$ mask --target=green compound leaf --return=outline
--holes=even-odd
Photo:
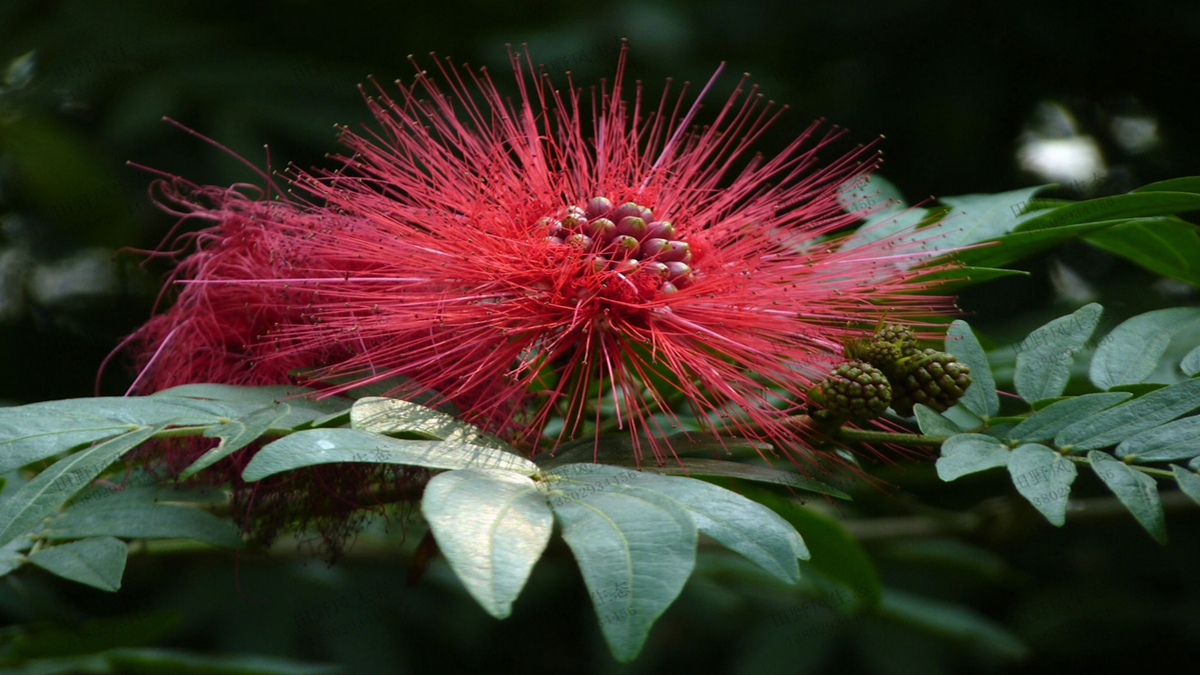
[[[941,446],[941,456],[936,462],[936,469],[939,477],[947,483],[962,476],[993,468],[1005,466],[1010,462],[1011,452],[1001,441],[993,437],[980,434],[958,434],[946,440]]]
[[[1013,379],[1018,394],[1026,401],[1031,402],[1060,395],[1068,382],[1070,369],[1076,353],[1084,349],[1100,318],[1102,307],[1094,302],[1068,315],[1054,320],[1032,332],[1020,345],[1016,358],[1016,367]]]
[[[1131,398],[1133,394],[1125,392],[1106,392],[1067,398],[1052,404],[1040,410],[1019,424],[1007,434],[1007,439],[1014,442],[1032,442],[1049,440],[1053,438],[1063,429],[1076,422]]]
[[[1200,347],[1197,347],[1187,354],[1182,360],[1180,366],[1181,371],[1189,377],[1193,377],[1200,373]]]
[[[1171,465],[1171,469],[1182,492],[1183,492],[1199,505],[1200,503],[1200,475],[1194,472],[1177,465]]]
[[[1087,455],[1093,470],[1155,540],[1162,545],[1167,543],[1164,515],[1155,480],[1142,472],[1138,471],[1100,451],[1092,451]]]
[[[137,428],[137,426],[119,422],[111,422],[102,420],[50,417],[0,416],[0,473],[5,473],[68,450],[74,447],[111,437]]]
[[[623,484],[624,477],[613,474],[611,467],[602,467],[593,474],[570,476],[575,488],[561,495],[552,494],[550,502],[562,527],[562,536],[574,554],[593,602],[604,635],[615,658],[628,663],[639,653],[654,622],[676,598],[694,568],[698,530],[689,512],[676,501],[651,489]]]
[[[811,553],[809,565],[825,577],[853,591],[862,602],[864,608],[875,608],[879,605],[883,592],[878,573],[870,557],[858,542],[836,521],[796,502],[759,488],[747,488],[743,493],[777,513],[800,533]]]
[[[505,442],[473,425],[461,421],[448,414],[404,400],[379,397],[364,397],[355,402],[350,412],[351,428],[381,434],[410,434],[418,438],[453,441],[515,453],[518,451]]]
[[[1046,212],[1022,223],[1016,229],[1017,233],[1084,223],[1093,223],[1107,220],[1165,216],[1200,209],[1200,195],[1181,192],[1168,192],[1156,191],[1112,196],[1075,203]]]
[[[402,464],[437,469],[497,469],[515,471],[524,475],[534,475],[540,468],[522,456],[500,450],[454,441],[425,441],[396,439],[355,429],[323,428],[297,432],[266,445],[256,454],[243,471],[243,479],[252,482],[283,471],[320,464],[343,462],[356,462]]]
[[[204,433],[204,437],[221,439],[218,446],[208,451],[180,474],[180,479],[186,479],[257,440],[268,430],[292,414],[289,404],[279,403],[258,410],[248,415],[208,429]]]
[[[227,417],[236,416],[237,408],[217,402],[159,396],[139,397],[98,397],[50,401],[9,408],[0,409],[0,419],[6,419],[11,416],[26,417],[52,417],[120,423],[133,426],[149,426],[164,424],[199,426],[224,423]]]
[[[342,396],[326,396],[318,398],[319,392],[309,388],[292,386],[242,386],[218,384],[191,384],[174,387],[154,393],[151,397],[173,397],[179,399],[198,399],[233,404],[232,410],[241,411],[236,416],[248,414],[264,407],[285,402],[291,407],[290,414],[279,421],[278,426],[282,428],[293,428],[341,413],[347,415],[353,401]]]
[[[457,576],[475,599],[495,618],[502,619],[510,614],[512,604],[526,583],[534,565],[544,552],[553,528],[553,515],[538,485],[529,477],[508,471],[464,469],[438,474],[427,484],[422,501],[422,510],[441,550]]]
[[[999,410],[999,399],[989,361],[980,344],[967,323],[957,319],[949,327],[944,349],[970,368],[972,382],[959,402],[970,411],[984,420],[997,414]]]
[[[1053,525],[1061,527],[1065,522],[1065,513],[1071,486],[1078,474],[1073,462],[1058,453],[1038,444],[1027,444],[1017,447],[1012,451],[1008,469],[1017,490],[1024,497]]]
[[[94,479],[107,467],[127,452],[163,429],[167,425],[161,424],[130,432],[62,459],[43,471],[23,486],[9,498],[0,504],[0,546],[23,534],[53,512]]]
[[[1200,379],[1193,379],[1151,392],[1131,401],[1089,416],[1066,427],[1055,438],[1055,445],[1064,450],[1070,451],[1091,450],[1115,445],[1134,435],[1170,421],[1200,407]]]
[[[1200,286],[1200,233],[1194,225],[1175,217],[1164,217],[1130,222],[1097,231],[1085,236],[1086,241],[1115,254],[1122,256],[1155,273]]]
[[[78,539],[86,537],[105,536],[120,537],[125,539],[182,538],[230,548],[239,548],[244,544],[236,528],[232,523],[203,510],[188,506],[155,503],[140,500],[148,491],[130,491],[116,494],[69,507],[46,527],[45,535],[52,539]]]
[[[1139,463],[1174,461],[1200,456],[1200,416],[1192,416],[1150,429],[1129,438],[1119,444],[1114,453],[1123,460]]]
[[[128,550],[126,543],[111,537],[98,537],[60,545],[41,550],[28,556],[29,562],[61,577],[107,591],[116,592],[120,587]]]
[[[1115,328],[1101,343],[1093,358],[1090,371],[1090,379],[1099,389],[1108,389],[1114,386],[1141,383],[1153,372],[1175,334],[1200,319],[1200,307],[1180,307],[1149,312],[1128,319]]]
[[[962,429],[951,420],[923,404],[917,403],[914,407],[914,414],[921,433],[926,435],[951,436],[961,433]]]

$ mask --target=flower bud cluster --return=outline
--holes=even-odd
[[[553,244],[578,247],[589,253],[597,271],[612,270],[625,276],[642,275],[659,280],[661,292],[670,293],[687,287],[695,281],[695,274],[691,267],[692,253],[687,242],[679,238],[673,223],[663,220],[655,220],[651,209],[633,202],[628,202],[615,206],[608,198],[597,196],[589,200],[585,206],[571,206],[564,209],[555,217],[540,219],[539,225],[548,229],[547,241]]]

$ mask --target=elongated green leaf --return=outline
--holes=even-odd
[[[402,464],[438,469],[501,469],[531,475],[539,470],[537,465],[516,454],[455,441],[426,441],[395,439],[355,429],[324,428],[297,432],[266,445],[252,459],[243,472],[243,479],[252,482],[283,471],[320,464],[343,462],[360,462]]]
[[[1016,228],[1017,232],[1029,231],[1124,218],[1165,216],[1200,209],[1200,195],[1181,192],[1170,192],[1157,191],[1110,196],[1081,202],[1058,208],[1040,215],[1023,223]]]
[[[1090,374],[1091,381],[1100,389],[1108,389],[1114,386],[1143,382],[1155,369],[1159,360],[1175,334],[1200,319],[1200,307],[1179,307],[1148,312],[1133,317],[1121,323],[1102,341],[1093,358]]]
[[[1172,461],[1187,459],[1200,455],[1200,416],[1192,416],[1144,431],[1121,442],[1115,450],[1115,454],[1126,461],[1141,463]]]
[[[922,404],[914,404],[914,413],[921,432],[926,435],[947,436],[952,436],[962,432],[961,428],[952,421],[939,413]]]
[[[364,397],[355,402],[351,410],[351,428],[381,434],[408,433],[430,439],[454,441],[515,453],[515,449],[505,442],[473,425],[461,421],[445,413],[404,400],[378,397]]]
[[[755,465],[732,461],[690,458],[683,458],[676,461],[670,461],[662,466],[642,466],[643,471],[653,473],[683,476],[719,476],[787,486],[828,495],[842,499],[851,500],[851,496],[843,491],[817,480],[792,471],[786,471]],[[631,464],[621,466],[635,466]]]
[[[990,364],[980,344],[967,323],[957,319],[949,327],[944,349],[970,368],[972,383],[967,389],[960,401],[962,405],[985,421],[999,412],[999,400]]]
[[[1105,392],[1067,398],[1052,404],[1035,413],[1009,432],[1007,439],[1016,442],[1032,442],[1049,440],[1053,438],[1063,429],[1076,422],[1131,398],[1132,394],[1125,392]]]
[[[1020,397],[1029,402],[1060,395],[1069,379],[1070,368],[1076,354],[1084,348],[1099,320],[1102,310],[1100,305],[1093,303],[1083,307],[1071,314],[1054,320],[1035,330],[1021,343],[1017,354],[1014,384]]]
[[[78,419],[55,417],[11,417],[0,417],[0,473],[5,473],[33,462],[47,458],[77,446],[124,433],[138,427],[129,424],[90,419]]]
[[[146,396],[142,397],[98,397],[50,401],[0,409],[0,420],[12,417],[52,417],[113,422],[136,426],[149,426],[168,423],[179,425],[201,425],[222,423],[229,409],[213,402],[163,397]]]
[[[1087,241],[1110,252],[1124,257],[1153,272],[1200,286],[1200,234],[1195,226],[1176,217],[1154,219],[1158,222],[1130,222],[1094,232],[1084,237]]]
[[[836,521],[796,502],[760,488],[747,486],[742,492],[746,496],[776,512],[799,532],[812,556],[807,564],[829,579],[851,590],[862,601],[864,608],[878,607],[883,592],[879,576],[871,559],[857,541]]]
[[[1015,276],[1031,276],[1027,271],[989,267],[954,266],[912,278],[912,284],[925,284],[933,282],[941,282],[928,292],[941,294],[952,290],[956,290],[972,285],[989,281],[1000,278]]]
[[[236,404],[234,410],[241,412],[236,416],[243,416],[261,408],[278,403],[287,403],[290,407],[289,415],[278,421],[280,428],[291,428],[323,418],[331,417],[340,413],[347,415],[353,401],[343,396],[320,395],[317,391],[306,387],[288,386],[262,386],[256,387],[219,384],[190,384],[175,387],[157,392],[151,396],[160,397],[208,400]]]
[[[285,403],[268,405],[246,416],[206,430],[204,436],[210,438],[221,438],[219,445],[205,453],[180,474],[180,479],[185,479],[206,468],[257,440],[268,430],[291,414],[291,407]]]
[[[1100,451],[1093,451],[1087,454],[1093,470],[1155,540],[1162,545],[1168,543],[1162,506],[1154,479],[1138,471]]]
[[[550,502],[562,526],[562,535],[576,558],[591,596],[604,635],[615,658],[626,663],[638,655],[653,623],[677,597],[694,568],[698,530],[690,514],[675,501],[651,489],[624,484],[610,467],[601,467],[597,472],[571,475],[570,481],[578,484],[558,495],[552,494]]]
[[[1200,373],[1200,347],[1197,347],[1188,353],[1182,360],[1180,366],[1181,371],[1189,377],[1193,377]]]
[[[1200,379],[1193,379],[1152,392],[1131,401],[1098,413],[1067,426],[1055,437],[1055,445],[1062,449],[1072,451],[1096,449],[1114,445],[1136,434],[1172,420],[1200,407]]]
[[[1183,177],[1156,182],[1132,190],[1132,192],[1138,193],[1145,192],[1181,192],[1200,193],[1200,177],[1196,176]]]
[[[0,547],[0,578],[23,565],[25,561],[23,553],[31,548],[34,542],[29,538],[17,538]]]
[[[62,459],[36,476],[0,505],[0,546],[24,533],[53,512],[73,495],[93,480],[107,467],[127,452],[163,429],[166,425],[153,426],[133,431]]]
[[[1171,469],[1182,492],[1183,492],[1199,505],[1200,503],[1200,476],[1196,472],[1190,471],[1178,465],[1171,465]]]
[[[112,537],[97,537],[43,549],[29,556],[28,561],[56,575],[106,591],[116,592],[120,587],[128,550],[125,543]]]
[[[47,526],[45,536],[54,539],[77,539],[87,537],[110,536],[128,539],[159,538],[183,538],[225,547],[238,548],[244,544],[233,524],[206,511],[194,507],[134,501],[122,493],[105,499],[92,500],[68,508]]]
[[[422,501],[422,510],[447,561],[473,597],[495,618],[506,618],[510,613],[512,604],[526,583],[534,565],[545,549],[553,528],[553,515],[544,495],[529,477],[508,471],[465,469],[438,474],[427,484]]]
[[[943,481],[950,482],[962,476],[993,468],[1006,466],[1010,460],[1011,452],[996,438],[980,434],[960,434],[951,437],[942,444],[940,457],[935,464],[938,475]]]
[[[1026,444],[1013,449],[1008,466],[1008,470],[1019,493],[1024,497],[1055,526],[1062,526],[1065,522],[1065,514],[1070,488],[1077,475],[1076,467],[1069,459],[1041,445],[1035,444]]]
[[[896,212],[904,209],[907,205],[902,195],[896,186],[879,174],[856,177],[843,183],[838,198],[847,212],[852,213],[887,204],[886,208],[882,208],[872,216],[887,212]]]
[[[1127,222],[1123,219],[1102,222],[1063,226],[1050,229],[1030,231],[1020,231],[990,240],[983,246],[953,253],[953,257],[964,265],[980,267],[998,267],[1022,259],[1063,242],[1100,230]]]
[[[891,621],[977,649],[983,650],[1009,659],[1020,659],[1029,656],[1029,649],[1019,638],[1000,625],[975,612],[961,606],[888,589],[879,608],[879,615]]]

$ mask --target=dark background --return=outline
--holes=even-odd
[[[1111,5],[1059,2],[955,3],[933,0],[781,3],[759,0],[427,2],[159,2],[0,0],[0,65],[34,51],[28,82],[0,94],[0,399],[18,403],[91,395],[99,362],[149,314],[164,268],[122,248],[155,249],[174,222],[149,204],[150,173],[126,166],[127,160],[202,183],[258,182],[253,173],[226,154],[160,120],[167,115],[263,167],[269,143],[273,168],[322,165],[324,154],[337,152],[333,123],[357,126],[369,118],[355,86],[373,74],[381,83],[412,74],[408,54],[431,68],[430,51],[491,70],[498,84],[511,89],[504,46],[525,44],[559,82],[568,68],[579,84],[612,75],[621,38],[630,40],[628,78],[644,81],[653,99],[666,77],[703,83],[722,60],[728,66],[711,101],[721,101],[744,70],[769,98],[791,107],[757,147],[774,153],[816,117],[848,128],[850,141],[865,143],[884,133],[885,174],[914,202],[929,196],[1003,191],[1053,181],[1020,168],[1017,153],[1028,132],[1054,136],[1037,112],[1056,104],[1059,137],[1093,137],[1108,181],[1089,187],[1065,187],[1059,196],[1088,197],[1200,171],[1200,131],[1193,102],[1200,48],[1200,3],[1157,1]],[[790,646],[763,618],[788,602],[746,598],[737,584],[723,589],[720,574],[694,582],[653,632],[646,655],[629,670],[701,670],[746,672],[1119,672],[1159,659],[1190,658],[1200,644],[1195,508],[1171,515],[1173,544],[1160,549],[1124,514],[1103,525],[1070,523],[1060,532],[1033,518],[972,531],[959,538],[868,542],[889,584],[968,604],[1014,631],[1034,648],[1027,662],[1006,661],[987,650],[865,619],[826,637]],[[181,612],[183,627],[156,643],[215,652],[270,653],[352,664],[355,672],[465,671],[506,662],[564,672],[619,670],[606,655],[577,576],[564,549],[551,550],[510,620],[497,624],[471,605],[439,565],[417,589],[403,589],[403,566],[366,546],[337,568],[290,555],[258,560],[153,557],[131,561],[126,589],[116,596],[44,582],[47,595],[91,617],[155,608]],[[1084,244],[1071,244],[1022,264],[1032,277],[988,284],[965,295],[961,306],[997,345],[1010,342],[1079,299],[1055,283],[1065,265],[1110,311],[1108,323],[1144,310],[1196,302],[1196,289],[1163,280]],[[1012,491],[987,480],[944,486],[923,466],[902,475],[907,500],[961,509]],[[1114,119],[1132,116],[1156,124],[1157,143],[1133,150],[1114,131]],[[102,381],[102,392],[121,394],[131,379],[119,357]],[[904,508],[878,496],[856,506],[855,516],[882,516]],[[32,609],[6,602],[11,620],[30,620]],[[973,552],[941,555],[930,552],[966,543]]]

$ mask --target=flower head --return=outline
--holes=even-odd
[[[950,303],[930,296],[903,263],[918,260],[919,247],[892,236],[854,247],[841,247],[834,234],[861,216],[846,213],[839,198],[847,181],[867,174],[879,160],[866,148],[822,165],[816,156],[840,135],[815,123],[773,158],[749,154],[751,145],[782,112],[742,79],[710,124],[695,128],[694,119],[717,74],[690,105],[685,90],[648,105],[638,84],[629,99],[622,56],[615,78],[586,93],[572,85],[558,91],[519,54],[511,57],[520,97],[506,100],[488,75],[445,63],[389,96],[383,88],[368,101],[379,127],[362,135],[343,128],[341,140],[350,151],[337,170],[292,175],[314,203],[254,201],[228,192],[201,192],[217,200],[197,213],[216,222],[177,274],[186,285],[176,306],[145,329],[144,388],[157,388],[193,378],[254,384],[285,381],[298,367],[316,368],[316,379],[355,376],[359,383],[403,378],[405,395],[427,392],[454,403],[466,417],[536,452],[568,438],[598,434],[605,408],[616,411],[611,424],[632,434],[636,448],[664,460],[671,450],[661,439],[685,414],[721,436],[746,436],[770,442],[800,463],[805,450],[790,417],[803,409],[806,391],[842,357],[842,343],[868,335],[884,315],[893,320],[929,315]],[[187,361],[188,368],[155,367],[165,350]],[[559,417],[563,423],[551,436],[542,432]]]

